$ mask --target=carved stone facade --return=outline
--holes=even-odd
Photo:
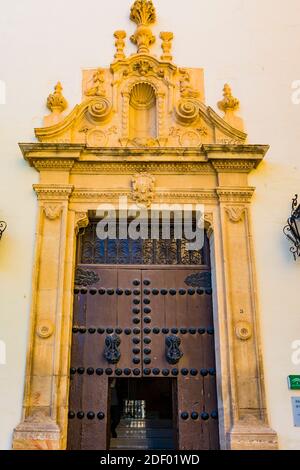
[[[115,204],[119,196],[126,196],[132,201],[147,203],[156,202],[205,204],[205,224],[210,236],[213,268],[214,313],[216,334],[216,351],[221,449],[276,449],[277,434],[269,428],[265,399],[254,256],[251,233],[250,204],[254,189],[248,185],[248,174],[260,164],[269,146],[247,144],[241,120],[235,115],[238,104],[227,85],[224,90],[224,100],[218,104],[224,112],[223,118],[204,103],[204,83],[202,69],[181,69],[172,62],[171,43],[172,33],[161,33],[163,55],[160,61],[149,52],[155,38],[150,28],[157,16],[151,0],[136,0],[131,11],[131,18],[138,26],[131,39],[137,46],[137,53],[126,58],[124,50],[126,35],[125,31],[115,31],[116,53],[110,68],[83,71],[83,100],[67,115],[63,114],[66,104],[59,86],[48,102],[51,113],[45,120],[46,127],[35,129],[38,142],[20,145],[24,158],[40,173],[40,183],[34,186],[39,205],[34,273],[33,277],[31,325],[28,348],[23,420],[15,430],[13,448],[18,449],[65,449],[67,440],[69,375],[76,240],[77,231],[88,224],[89,211],[95,211],[102,202]]]

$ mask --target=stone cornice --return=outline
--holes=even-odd
[[[216,190],[219,200],[222,203],[250,203],[255,190],[255,188],[253,187],[220,187],[216,189]]]
[[[215,204],[218,199],[215,189],[209,189],[182,191],[173,191],[161,189],[158,188],[155,193],[153,202],[160,203],[158,202],[181,201],[185,201],[191,203],[200,203]],[[88,202],[99,202],[110,200],[117,200],[121,197],[126,197],[132,202],[132,191],[101,189],[78,188],[73,191],[70,201],[71,203]]]
[[[34,184],[33,188],[37,195],[38,200],[43,201],[67,201],[69,198],[75,186],[71,185],[48,184]]]
[[[138,160],[132,161],[107,160],[99,162],[76,162],[71,171],[72,174],[89,174],[93,175],[98,174],[128,174],[130,175],[141,172],[149,172],[154,175],[169,174],[175,174],[179,175],[184,174],[215,174],[215,170],[210,163],[203,162],[187,161],[186,162],[176,161],[165,162],[161,161],[146,161],[142,159]]]
[[[153,148],[122,148],[117,147],[111,148],[90,148],[82,144],[33,143],[20,145],[24,158],[39,171],[47,171],[51,170],[60,171],[72,171],[75,173],[104,172],[113,173],[124,172],[125,167],[126,172],[137,171],[143,171],[143,167],[150,171],[155,172],[155,164],[172,164],[173,166],[160,167],[159,171],[177,173],[191,173],[232,172],[248,172],[257,167],[265,155],[269,147],[264,145],[250,145],[212,144],[191,148],[174,147],[170,148],[165,147]]]

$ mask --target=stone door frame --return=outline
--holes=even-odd
[[[101,202],[115,203],[121,194],[133,198],[130,179],[135,173],[159,171],[157,165],[165,171],[167,186],[168,174],[202,175],[209,174],[208,184],[203,188],[189,190],[164,187],[157,188],[154,193],[154,202],[206,204],[205,221],[210,240],[216,351],[217,382],[221,449],[277,449],[277,434],[268,425],[263,370],[250,208],[254,188],[248,186],[248,173],[259,164],[268,150],[268,146],[242,145],[204,145],[199,149],[190,149],[183,161],[182,148],[152,149],[127,150],[125,158],[122,149],[98,149],[91,152],[85,145],[36,143],[37,144],[20,144],[24,157],[40,174],[40,183],[33,186],[38,199],[38,217],[32,287],[32,303],[28,346],[24,400],[22,421],[14,431],[13,449],[66,449],[68,417],[69,375],[71,342],[76,243],[78,230],[88,224],[88,212],[96,209]],[[113,189],[99,188],[99,178],[111,178],[115,173],[122,177],[122,187]]]

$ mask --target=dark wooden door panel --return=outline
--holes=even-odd
[[[216,391],[214,345],[211,289],[207,282],[209,275],[206,268],[169,267],[110,267],[81,265],[81,280],[87,278],[87,285],[76,285],[75,289],[69,415],[68,449],[107,449],[109,436],[109,379],[122,376],[133,377],[175,377],[173,397],[175,427],[178,431],[179,448],[196,450],[218,448],[217,398]]]

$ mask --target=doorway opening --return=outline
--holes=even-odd
[[[177,413],[173,411],[176,406],[176,390],[177,388],[176,379],[160,378],[114,378],[109,381],[110,418],[109,423],[110,443],[109,450],[127,450],[150,449],[171,450],[177,448],[177,426],[176,419]]]

